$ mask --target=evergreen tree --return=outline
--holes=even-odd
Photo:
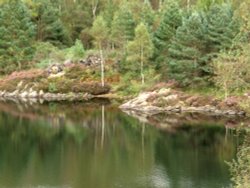
[[[113,23],[112,21],[112,26],[111,39],[115,46],[119,48],[123,48],[126,44],[129,41],[133,39],[134,35],[135,21],[134,23],[133,17],[131,13],[126,6],[123,5],[119,10],[115,13]]]
[[[0,74],[7,73],[15,70],[19,70],[28,66],[28,62],[32,59],[33,51],[32,44],[34,40],[35,31],[35,27],[31,21],[31,17],[27,8],[21,0],[10,0],[9,2],[5,3],[0,6]]]
[[[145,81],[144,74],[144,67],[146,63],[148,63],[149,58],[152,56],[153,52],[153,47],[154,47],[150,36],[148,32],[147,27],[142,23],[141,23],[136,27],[135,32],[135,36],[134,40],[129,42],[127,47],[128,51],[128,54],[127,59],[129,62],[136,63],[140,63],[140,69],[142,84],[144,84],[144,79]],[[132,65],[132,66],[137,68],[139,66],[136,64],[134,65]]]
[[[70,39],[68,34],[60,18],[60,14],[59,10],[56,6],[52,4],[50,0],[39,0],[40,4],[39,8],[38,9],[38,15],[36,19],[37,29],[37,40],[50,42],[55,45],[57,46],[70,44]]]
[[[60,0],[60,1],[57,6],[58,8],[61,12],[60,17],[62,21],[64,26],[67,30],[68,31],[72,41],[74,41],[79,38],[79,36],[83,30],[92,26],[93,21],[92,6],[92,2],[90,1],[86,1],[66,0]]]
[[[178,28],[176,34],[171,43],[169,49],[168,60],[167,58],[168,64],[168,75],[172,78],[177,80],[186,85],[191,83],[195,79],[196,79],[207,71],[208,71],[208,65],[204,62],[207,62],[207,55],[205,42],[206,42],[205,38],[206,32],[206,21],[205,17],[201,14],[196,12],[189,17],[184,19],[182,26]]]
[[[237,22],[234,18],[234,13],[230,4],[224,4],[222,5],[216,5],[212,6],[208,12],[207,16],[208,24],[208,36],[207,34],[208,40],[208,46],[210,51],[216,53],[223,49],[228,49],[231,47],[232,43],[233,40],[239,31],[239,24],[237,24]]]
[[[197,5],[200,9],[208,11],[206,10],[208,10],[213,6],[217,4],[220,5],[224,3],[226,1],[224,0],[198,0],[197,3]]]
[[[154,34],[154,44],[156,48],[155,55],[156,56],[157,56],[158,61],[162,61],[166,57],[168,49],[171,39],[175,36],[177,28],[181,26],[182,24],[182,13],[179,5],[175,2],[171,2],[164,12],[160,24],[158,28]]]
[[[143,3],[142,8],[142,10],[140,12],[140,22],[144,22],[148,27],[148,29],[151,33],[152,32],[155,19],[155,17],[154,10],[153,10],[151,5],[149,1],[147,0]]]

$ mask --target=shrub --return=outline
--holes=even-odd
[[[66,58],[69,59],[73,60],[74,61],[78,60],[84,57],[85,53],[85,52],[82,42],[80,40],[76,40],[75,45],[67,49],[65,49],[66,54]]]
[[[46,42],[38,42],[36,45],[35,56],[34,54],[33,60],[36,64],[36,67],[39,68],[44,68],[48,67],[51,63],[57,61],[55,62],[60,62],[60,61],[65,59],[64,56],[64,54],[56,47],[51,44],[52,43]]]

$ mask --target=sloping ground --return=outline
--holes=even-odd
[[[48,70],[34,69],[25,71],[15,72],[5,77],[0,80],[0,86],[1,96],[22,97],[36,97],[47,93],[54,94],[61,93],[65,94],[70,93],[86,93],[92,95],[97,95],[106,94],[110,92],[111,87],[106,83],[103,87],[100,82],[100,70],[96,67],[88,67],[78,64],[74,65],[74,64],[66,68],[61,72],[54,76],[49,75]],[[111,80],[108,76],[106,80]],[[108,75],[111,77],[114,75]]]

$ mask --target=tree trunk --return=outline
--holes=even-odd
[[[187,8],[189,11],[190,7],[190,0],[187,0]]]
[[[141,61],[141,75],[142,85],[144,85],[145,81],[143,72],[144,62],[143,63],[144,54],[143,47],[141,47],[141,59],[140,57]]]
[[[101,62],[101,83],[103,88],[105,84],[104,77],[104,67],[105,61],[103,56],[103,52],[101,43],[99,43],[99,47]]]
[[[92,0],[92,11],[94,21],[96,17],[96,12],[98,4],[98,1],[100,0]]]

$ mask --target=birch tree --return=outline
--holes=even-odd
[[[153,53],[153,49],[154,47],[150,36],[146,26],[142,23],[141,23],[136,27],[135,32],[135,37],[133,41],[129,42],[127,46],[128,54],[127,60],[132,63],[139,63],[140,65],[140,71],[142,86],[145,82],[144,69],[145,64],[148,63],[150,57],[152,57]],[[137,68],[137,64],[135,65]]]
[[[108,32],[109,30],[105,21],[103,17],[101,16],[97,16],[95,20],[91,29],[91,33],[95,40],[95,44],[96,46],[99,50],[99,54],[101,59],[101,81],[103,87],[105,83],[104,80],[104,69],[105,61],[104,57],[103,52],[104,47],[107,42],[108,38]]]

